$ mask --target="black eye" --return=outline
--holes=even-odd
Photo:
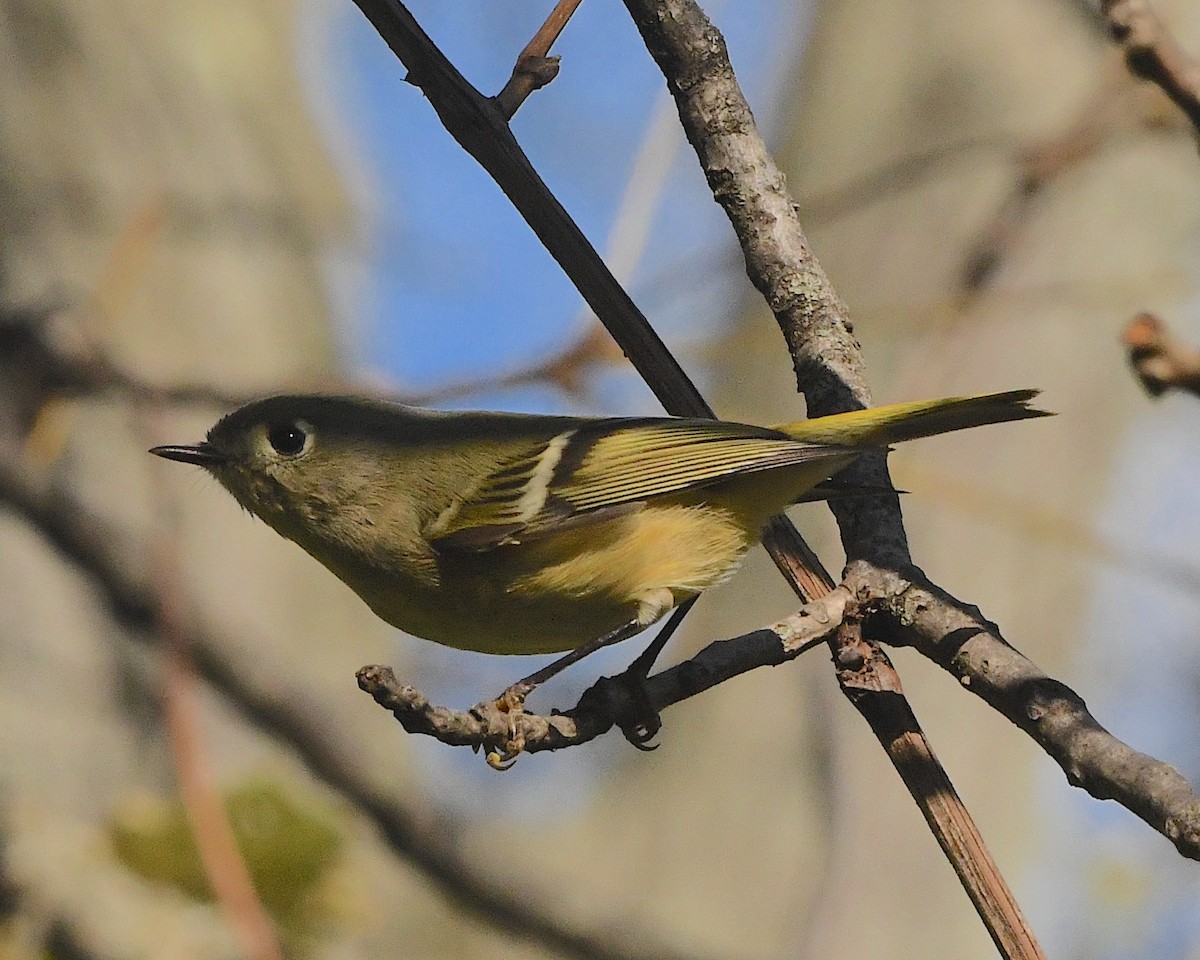
[[[277,424],[268,428],[267,438],[272,448],[279,454],[283,456],[295,456],[299,454],[305,449],[308,433],[304,426],[296,422]]]

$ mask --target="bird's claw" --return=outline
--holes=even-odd
[[[493,770],[502,771],[510,769],[524,749],[525,737],[522,727],[521,719],[524,715],[524,701],[530,690],[525,683],[519,682],[509,687],[494,701],[493,706],[507,718],[507,736],[502,747],[489,749],[485,755],[486,762]]]
[[[637,749],[644,752],[651,752],[658,749],[659,743],[651,743],[661,730],[661,719],[655,712],[651,718],[643,718],[636,723],[621,725],[620,728],[627,741]]]
[[[585,695],[595,698],[594,706],[610,716],[627,741],[637,749],[647,752],[657,749],[657,744],[651,743],[661,730],[662,722],[659,713],[646,690],[646,677],[636,670],[628,670],[616,676],[600,678]],[[581,698],[580,707],[585,704]]]
[[[485,756],[485,760],[489,767],[497,771],[502,772],[509,770],[515,763],[519,755],[520,751],[510,752],[507,744],[503,752],[499,750],[489,750]]]

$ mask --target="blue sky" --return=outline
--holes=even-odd
[[[378,201],[366,301],[370,315],[359,326],[358,358],[411,390],[518,367],[568,344],[577,333],[580,297],[485,173],[446,134],[418,90],[402,82],[397,61],[358,12],[348,5],[332,43],[342,120],[364,151]],[[514,130],[540,172],[595,245],[602,250],[655,102],[666,90],[622,4],[593,0],[583,4],[554,49],[564,58],[559,78],[529,99],[514,119]],[[729,313],[728,279],[738,279],[728,225],[712,200],[694,158],[679,151],[657,214],[648,252],[632,282],[632,293],[666,337],[694,337]],[[515,57],[539,23],[527,0],[492,0],[485,5],[427,3],[413,9],[422,24],[472,82],[489,94],[504,85]],[[796,50],[803,24],[797,6],[769,0],[746,0],[724,27],[750,97],[768,103]],[[496,400],[509,407],[550,408],[564,398],[529,391]],[[646,405],[651,401],[642,389],[596,398],[603,406]]]

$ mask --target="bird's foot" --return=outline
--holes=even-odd
[[[600,678],[585,695],[599,698],[603,703],[602,710],[612,717],[613,721],[629,743],[638,749],[647,752],[656,749],[658,745],[652,742],[662,728],[660,715],[647,690],[645,675],[639,670],[631,668],[616,676]]]
[[[525,738],[521,720],[525,713],[524,704],[526,698],[535,686],[527,681],[519,681],[506,689],[492,704],[498,710],[507,718],[507,736],[502,746],[488,750],[485,758],[488,765],[499,772],[509,769],[524,750]]]
[[[617,724],[627,741],[639,750],[647,752],[657,749],[658,744],[652,742],[661,730],[662,724],[661,717],[649,694],[646,684],[646,675],[638,671],[627,671],[615,678],[624,687],[627,698],[627,706],[618,717]]]

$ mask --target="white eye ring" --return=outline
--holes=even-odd
[[[313,427],[304,420],[292,420],[266,425],[265,438],[271,449],[278,456],[291,459],[310,450],[313,442]]]

